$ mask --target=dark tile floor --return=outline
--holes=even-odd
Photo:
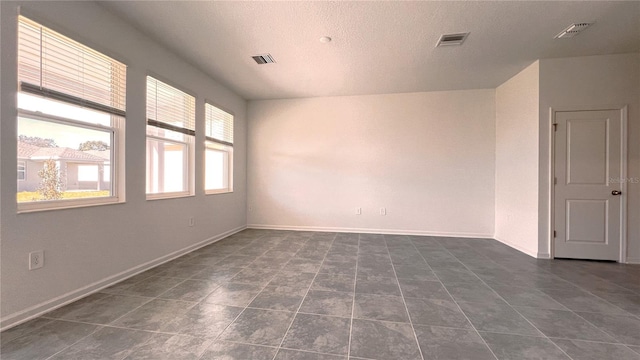
[[[1,334],[1,359],[212,359],[239,360],[420,359],[640,359],[640,266],[598,262],[533,259],[493,240],[384,235],[247,230],[148,271]]]

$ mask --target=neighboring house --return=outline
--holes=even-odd
[[[110,151],[81,151],[65,147],[41,147],[18,141],[18,161],[17,168],[18,192],[25,191],[37,191],[41,180],[38,173],[43,167],[44,161],[51,159],[55,160],[57,165],[61,172],[66,191],[89,190],[110,190]]]

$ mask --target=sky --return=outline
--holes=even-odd
[[[102,131],[75,126],[64,125],[54,122],[38,120],[19,116],[18,127],[18,135],[34,136],[46,139],[54,139],[56,144],[60,147],[66,147],[77,149],[80,143],[91,140],[102,141],[111,145],[111,133],[107,131]],[[44,99],[23,93],[18,93],[18,108],[27,110],[43,112],[48,114],[62,116],[91,124],[100,124],[109,126],[111,122],[110,115],[94,111]]]

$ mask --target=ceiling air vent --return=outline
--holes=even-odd
[[[469,34],[468,31],[467,33],[445,34],[441,36],[437,43],[436,47],[445,46],[450,46],[461,45],[465,40]]]
[[[258,64],[262,64],[275,63],[275,61],[271,55],[269,54],[264,54],[260,55],[252,56],[252,57],[256,62]]]
[[[556,39],[565,38],[571,38],[577,35],[582,31],[591,25],[592,25],[592,23],[584,22],[582,23],[576,23],[572,24],[555,36]]]

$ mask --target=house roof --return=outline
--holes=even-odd
[[[18,157],[33,160],[45,160],[43,159],[53,158],[70,161],[99,162],[103,162],[109,159],[102,156],[98,156],[91,153],[77,150],[66,147],[40,147],[23,142],[18,141]]]
[[[92,150],[86,150],[88,151],[84,151],[84,153],[89,154],[93,156],[99,157],[103,159],[108,161],[111,159],[111,155],[110,151]]]
[[[19,158],[23,158],[27,159],[29,158],[40,149],[40,147],[23,142],[19,141],[18,142],[17,153],[17,157]]]

